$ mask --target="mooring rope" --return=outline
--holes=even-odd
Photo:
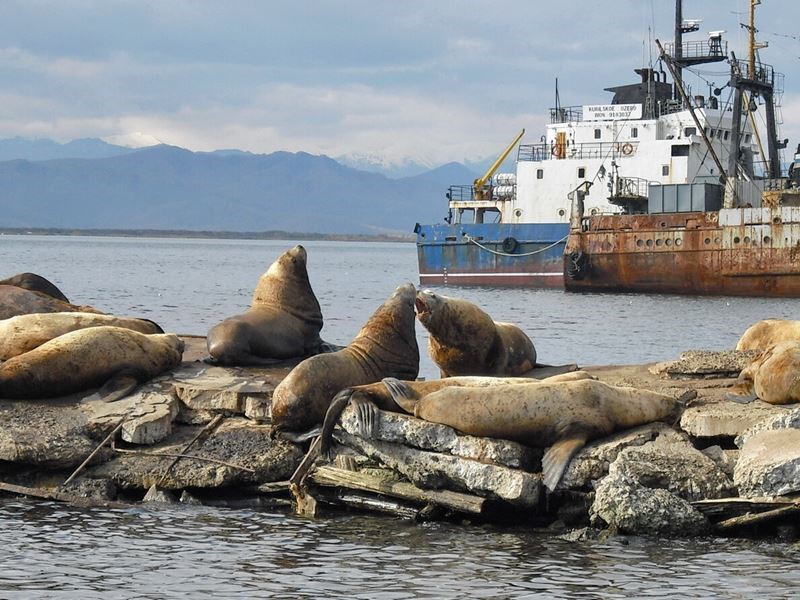
[[[569,234],[546,247],[526,253],[520,253],[516,254],[501,252],[487,247],[479,242],[468,234],[464,233],[463,235],[467,242],[472,243],[484,250],[495,255],[511,257],[522,257],[534,255],[545,251],[555,246],[564,241],[568,238]]]

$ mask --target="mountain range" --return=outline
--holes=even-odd
[[[470,183],[477,174],[460,163],[451,163],[413,176],[396,178],[348,167],[328,157],[305,153],[275,152],[267,155],[233,150],[197,152],[163,144],[134,150],[93,139],[77,140],[64,145],[48,140],[0,140],[0,228],[142,229],[247,232],[280,231],[299,233],[388,235],[410,235],[416,223],[441,222],[447,210],[444,194],[449,185]]]

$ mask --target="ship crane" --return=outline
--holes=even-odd
[[[487,185],[494,174],[516,145],[524,135],[525,131],[524,127],[519,134],[481,177],[474,180],[473,185],[473,199],[479,201],[488,200],[492,200],[492,193],[491,186]]]

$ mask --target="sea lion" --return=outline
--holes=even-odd
[[[747,403],[757,398],[765,402],[778,405],[792,403],[800,401],[800,379],[797,374],[800,370],[800,341],[784,341],[771,346],[756,357],[740,374],[735,384],[725,398],[741,403]]]
[[[43,293],[12,285],[2,284],[0,288],[0,319],[6,319],[23,314],[38,313],[67,312],[85,312],[103,314],[91,306],[81,306],[68,303]]]
[[[61,313],[34,313],[21,315],[0,321],[0,360],[6,360],[33,349],[50,340],[74,330],[106,325],[126,328],[146,334],[164,333],[162,328],[154,322],[146,319],[77,312],[63,312]]]
[[[53,339],[30,351],[10,359],[0,364],[0,398],[17,399],[53,398],[96,387],[114,380],[124,380],[124,384],[129,391],[138,383],[149,379],[180,364],[184,345],[183,341],[175,334],[162,334],[146,335],[129,329],[107,326],[98,326],[70,332]]]
[[[471,302],[426,291],[417,292],[416,305],[418,319],[429,332],[429,354],[440,369],[442,377],[465,375],[520,375],[534,369],[536,362],[536,350],[530,338],[517,326],[509,323],[496,322],[485,312]]]
[[[766,319],[757,322],[749,327],[740,338],[736,346],[736,350],[764,350],[775,344],[786,341],[800,341],[800,321],[795,320],[775,319]]]
[[[417,399],[412,392],[404,393],[402,384],[391,387],[394,401],[415,416],[431,422],[444,424],[471,435],[512,440],[535,447],[549,447],[542,461],[545,486],[551,491],[555,489],[573,455],[589,440],[606,436],[615,430],[629,428],[655,421],[670,421],[676,418],[684,406],[680,399],[646,390],[614,386],[595,380],[588,379],[578,381],[546,382],[480,387],[446,387]]]
[[[378,409],[403,413],[408,412],[394,400],[395,395],[408,400],[417,400],[431,393],[447,387],[485,387],[501,385],[528,383],[575,381],[595,378],[584,371],[575,371],[552,376],[542,380],[532,378],[514,377],[459,376],[434,380],[412,381],[400,381],[394,378],[384,378],[381,382],[351,387],[340,391],[333,399],[326,413],[320,435],[320,453],[326,456],[330,447],[333,431],[345,407],[351,402],[356,406],[358,426],[364,436],[371,436],[376,422]]]
[[[322,422],[332,398],[342,389],[358,385],[376,382],[385,377],[396,377],[402,379],[415,379],[419,369],[419,353],[415,333],[415,315],[414,311],[415,287],[409,283],[398,287],[380,307],[375,311],[348,346],[336,352],[312,356],[299,363],[274,390],[271,409],[273,426],[278,430],[300,431],[309,428]]]
[[[0,285],[12,285],[23,288],[28,290],[40,292],[67,303],[70,302],[57,286],[42,276],[29,272],[25,272],[13,276],[0,281]]]
[[[251,307],[245,313],[228,318],[212,328],[207,335],[207,345],[212,361],[225,365],[261,365],[284,359],[302,357],[319,352],[322,344],[319,333],[324,323],[320,306],[308,279],[306,250],[300,244],[279,256],[261,277],[254,292]]]

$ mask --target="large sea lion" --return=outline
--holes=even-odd
[[[62,313],[33,313],[0,320],[0,360],[6,360],[35,348],[52,339],[69,332],[90,327],[105,326],[121,327],[147,334],[164,333],[161,327],[154,322],[146,319],[77,312],[64,312]]]
[[[207,335],[207,347],[213,361],[226,365],[254,365],[267,364],[277,360],[307,356],[319,352],[322,342],[319,335],[323,322],[320,306],[310,284],[307,271],[307,254],[303,246],[298,245],[279,256],[261,277],[254,292],[251,307],[245,313],[228,318],[212,328]]]
[[[18,286],[5,284],[0,286],[0,319],[5,319],[24,314],[37,313],[68,312],[80,312],[101,313],[90,306],[81,306],[68,303],[41,292],[30,290]]]
[[[67,303],[70,302],[57,286],[42,276],[29,272],[25,272],[13,276],[0,281],[0,285],[12,285],[23,288],[28,290],[40,292]]]
[[[349,345],[339,351],[310,357],[298,364],[274,390],[271,409],[273,426],[278,430],[301,431],[321,423],[332,399],[340,390],[350,387],[379,381],[385,377],[396,377],[400,379],[415,379],[419,369],[419,353],[415,333],[414,286],[409,283],[398,287],[382,305],[376,310]]]
[[[775,344],[786,341],[800,341],[800,321],[795,320],[775,319],[767,319],[759,321],[752,325],[746,330],[737,343],[736,350],[761,350],[766,349]]]
[[[800,345],[800,341],[784,341],[773,345],[760,353],[740,374],[736,383],[726,397],[731,400],[742,403],[747,403],[757,398],[771,404],[786,404],[800,401]]]
[[[574,371],[549,377],[542,380],[531,378],[513,377],[463,376],[450,377],[434,380],[412,381],[400,381],[394,378],[384,378],[381,382],[351,387],[340,391],[333,399],[324,418],[321,434],[320,453],[327,454],[330,447],[333,431],[345,407],[352,402],[356,406],[358,425],[364,435],[370,436],[375,426],[377,409],[403,413],[408,412],[394,400],[395,396],[404,398],[404,404],[409,405],[407,401],[418,400],[424,396],[447,387],[484,387],[513,384],[572,381],[595,378],[584,371]]]
[[[543,458],[544,483],[549,490],[554,490],[573,455],[589,440],[606,436],[615,430],[629,428],[655,421],[676,419],[684,405],[680,400],[667,395],[640,389],[613,386],[596,380],[549,382],[480,387],[447,387],[418,398],[413,392],[405,393],[398,381],[391,389],[396,403],[415,416],[431,422],[444,424],[471,435],[512,440],[535,447],[549,447]]]
[[[485,312],[471,302],[426,291],[417,292],[416,305],[418,319],[429,332],[429,354],[440,369],[442,377],[465,375],[520,375],[534,369],[536,362],[536,351],[530,338],[517,326],[509,323],[496,322]]]
[[[137,384],[180,364],[184,345],[182,340],[175,334],[162,334],[148,335],[120,327],[100,326],[73,331],[60,336],[32,350],[0,364],[0,398],[17,399],[52,398],[100,386],[116,379],[124,381],[129,390]]]

